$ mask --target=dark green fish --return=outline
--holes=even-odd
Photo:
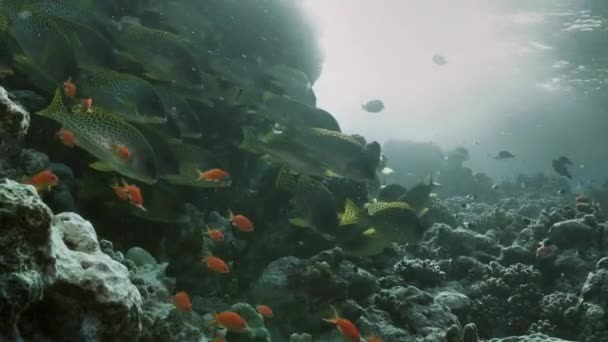
[[[187,40],[170,32],[149,28],[130,21],[122,20],[119,29],[115,34],[115,39],[124,53],[143,66],[146,71],[146,76],[156,80],[160,80],[174,83],[178,85],[200,87],[202,83],[201,71],[197,62],[190,51]]]
[[[157,178],[157,167],[154,152],[146,139],[136,128],[120,117],[108,112],[104,112],[95,107],[91,108],[89,112],[69,111],[65,109],[61,95],[61,91],[57,88],[54,98],[48,108],[37,113],[59,122],[63,128],[69,131],[73,134],[76,145],[93,155],[100,161],[92,165],[95,169],[106,171],[113,170],[125,176],[150,184],[155,183]],[[116,147],[127,147],[130,155],[126,159],[116,151]]]
[[[194,110],[186,100],[177,95],[169,87],[155,86],[155,88],[163,104],[165,113],[168,119],[175,123],[182,137],[194,139],[198,139],[202,137],[200,120]]]
[[[177,173],[172,173],[160,176],[171,184],[193,187],[208,188],[216,188],[229,187],[232,183],[230,179],[224,179],[220,181],[210,181],[199,179],[199,172],[204,172],[208,170],[221,167],[215,155],[209,151],[194,145],[185,143],[179,144],[171,144],[170,148],[178,164]]]
[[[164,108],[161,99],[156,91],[147,81],[132,75],[118,72],[111,70],[93,67],[86,70],[81,70],[73,80],[78,88],[77,96],[80,98],[92,98],[95,105],[102,108],[107,111],[115,113],[132,122],[143,123],[163,123],[167,121],[164,112]]]
[[[305,148],[317,159],[328,166],[330,170],[344,177],[359,181],[370,182],[376,178],[376,167],[379,161],[379,144],[373,143],[366,146],[362,144],[360,140],[352,136],[336,131],[318,128],[307,128],[309,129],[290,130],[283,133],[292,136],[297,142],[297,143]]]
[[[412,188],[408,191],[399,200],[407,203],[417,210],[423,210],[428,204],[431,198],[431,194],[433,189],[436,185],[433,181],[432,176],[428,184],[420,183]]]
[[[61,27],[59,21],[47,15],[29,1],[23,2],[15,0],[4,1],[0,7],[1,21],[22,52],[25,57],[31,61],[33,67],[43,66],[44,73],[56,83],[63,81],[76,66],[76,58],[73,52],[71,39]]]
[[[243,129],[244,138],[240,148],[250,152],[264,155],[270,162],[281,165],[286,166],[291,170],[308,175],[323,177],[332,175],[327,165],[318,160],[314,154],[287,135],[270,133],[263,137],[258,137],[253,128],[247,127]]]
[[[363,256],[379,254],[385,249],[397,244],[412,243],[418,242],[422,237],[424,228],[419,218],[414,210],[408,204],[401,202],[381,202],[371,203],[364,209],[360,209],[348,198],[345,204],[345,210],[340,219],[340,225],[357,225],[361,229],[356,231],[359,235],[344,244],[346,251],[352,255]]]
[[[405,187],[404,187],[399,184],[389,184],[381,188],[377,197],[377,200],[381,202],[391,202],[398,201],[402,200],[405,195],[407,191]]]
[[[328,237],[334,233],[338,224],[337,213],[337,208],[332,194],[327,187],[320,182],[311,177],[304,175],[295,175],[290,173],[286,168],[282,168],[279,172],[275,184],[276,188],[289,192],[293,195],[292,202],[293,206],[289,216],[290,223],[298,227],[309,228],[322,235],[327,239],[333,239]]]

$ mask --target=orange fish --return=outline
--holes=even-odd
[[[204,258],[204,261],[209,269],[215,272],[225,274],[230,272],[230,269],[228,265],[221,259],[217,257],[213,256],[208,256]]]
[[[212,229],[209,227],[207,227],[207,231],[205,234],[209,236],[213,241],[218,241],[216,242],[224,241],[224,235],[220,230],[216,229]]]
[[[235,215],[234,216],[232,212],[229,212],[228,222],[229,221],[230,221],[234,227],[243,232],[253,232],[254,230],[254,226],[250,219],[243,215]]]
[[[73,147],[76,145],[73,133],[65,129],[60,129],[56,134],[61,142],[63,144],[68,147]]]
[[[131,184],[126,183],[125,179],[121,179],[121,186],[116,181],[112,188],[114,189],[115,193],[119,199],[123,200],[127,200],[135,207],[144,211],[147,211],[143,204],[143,196],[138,186]]]
[[[76,95],[77,88],[75,83],[73,83],[71,77],[69,77],[68,80],[63,83],[64,91],[67,97],[74,98]]]
[[[121,181],[122,185],[119,185],[117,181],[114,182],[114,185],[111,186],[112,189],[114,189],[115,193],[119,199],[123,200],[127,200],[129,199],[129,195],[127,189],[127,185],[124,179],[122,180]]]
[[[376,336],[371,336],[373,337],[368,337],[368,342],[382,342],[382,339],[381,338]]]
[[[130,158],[131,154],[131,153],[128,147],[124,145],[120,145],[113,143],[111,143],[110,147],[113,152],[121,159],[126,161]]]
[[[329,319],[323,318],[323,320],[330,323],[335,324],[337,328],[340,332],[345,338],[349,342],[360,342],[360,334],[357,328],[350,320],[340,317],[335,308],[331,306],[332,312],[333,310],[334,317]]]
[[[212,182],[222,182],[230,179],[230,174],[227,172],[223,170],[218,168],[214,168],[206,171],[203,171],[197,170],[198,176],[198,180],[202,180]]]
[[[187,293],[183,291],[176,293],[173,297],[173,302],[176,307],[179,311],[186,312],[191,312],[192,310],[192,305],[189,297]]]
[[[45,191],[51,191],[51,188],[57,185],[59,181],[59,179],[52,171],[48,170],[44,170],[31,177],[31,178],[23,183],[29,184],[34,186],[38,193]]]
[[[89,112],[91,111],[92,103],[92,98],[86,98],[88,99],[83,99],[81,102],[81,111],[84,112]]]
[[[271,308],[269,306],[260,304],[256,306],[257,311],[265,318],[272,318],[273,316],[273,312]]]
[[[248,323],[238,314],[230,311],[226,311],[218,314],[214,314],[214,318],[213,323],[218,325],[220,327],[226,329],[231,332],[240,333],[245,333],[249,331]]]

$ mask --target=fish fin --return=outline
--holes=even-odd
[[[292,189],[295,185],[297,181],[296,182],[296,177],[290,173],[288,169],[286,167],[282,167],[279,171],[279,172],[275,181],[275,188],[281,190],[288,191]]]
[[[48,107],[42,110],[36,113],[43,116],[52,117],[54,113],[63,112],[65,111],[65,109],[62,98],[61,91],[58,87],[55,91],[54,96],[51,102]]]
[[[427,207],[422,209],[418,212],[417,216],[420,218],[421,218],[427,214],[429,210],[429,208]]]
[[[100,161],[96,161],[96,162],[89,164],[89,168],[90,167],[95,170],[102,172],[110,172],[115,170],[108,164],[104,162]]]
[[[309,222],[305,218],[299,217],[288,218],[289,223],[297,227],[302,228],[309,228],[310,226]]]
[[[333,305],[330,305],[330,307],[332,311],[332,318],[321,318],[325,321],[329,323],[335,324],[340,317],[336,309]]]
[[[362,215],[361,211],[351,199],[347,198],[345,202],[345,207],[344,212],[340,218],[339,226],[341,226],[354,224],[358,223]]]
[[[344,177],[339,174],[329,169],[327,169],[324,172],[324,176],[332,178],[341,177],[339,178]]]
[[[375,237],[377,234],[376,228],[370,227],[366,229],[362,232],[362,234],[363,236],[371,238]]]

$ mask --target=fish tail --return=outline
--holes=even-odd
[[[52,117],[57,113],[60,113],[65,112],[65,109],[62,98],[61,91],[58,87],[55,91],[54,96],[51,102],[48,107],[36,113],[43,116]]]
[[[348,225],[355,224],[359,222],[362,214],[361,211],[351,199],[347,198],[345,202],[345,207],[344,212],[340,218],[339,225],[343,226],[344,225]]]
[[[330,307],[332,311],[332,318],[321,318],[326,322],[334,324],[336,323],[338,318],[339,318],[339,315],[336,309],[333,305],[330,305]]]

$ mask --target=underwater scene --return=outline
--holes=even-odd
[[[0,342],[157,342],[608,342],[608,0],[0,0]]]

